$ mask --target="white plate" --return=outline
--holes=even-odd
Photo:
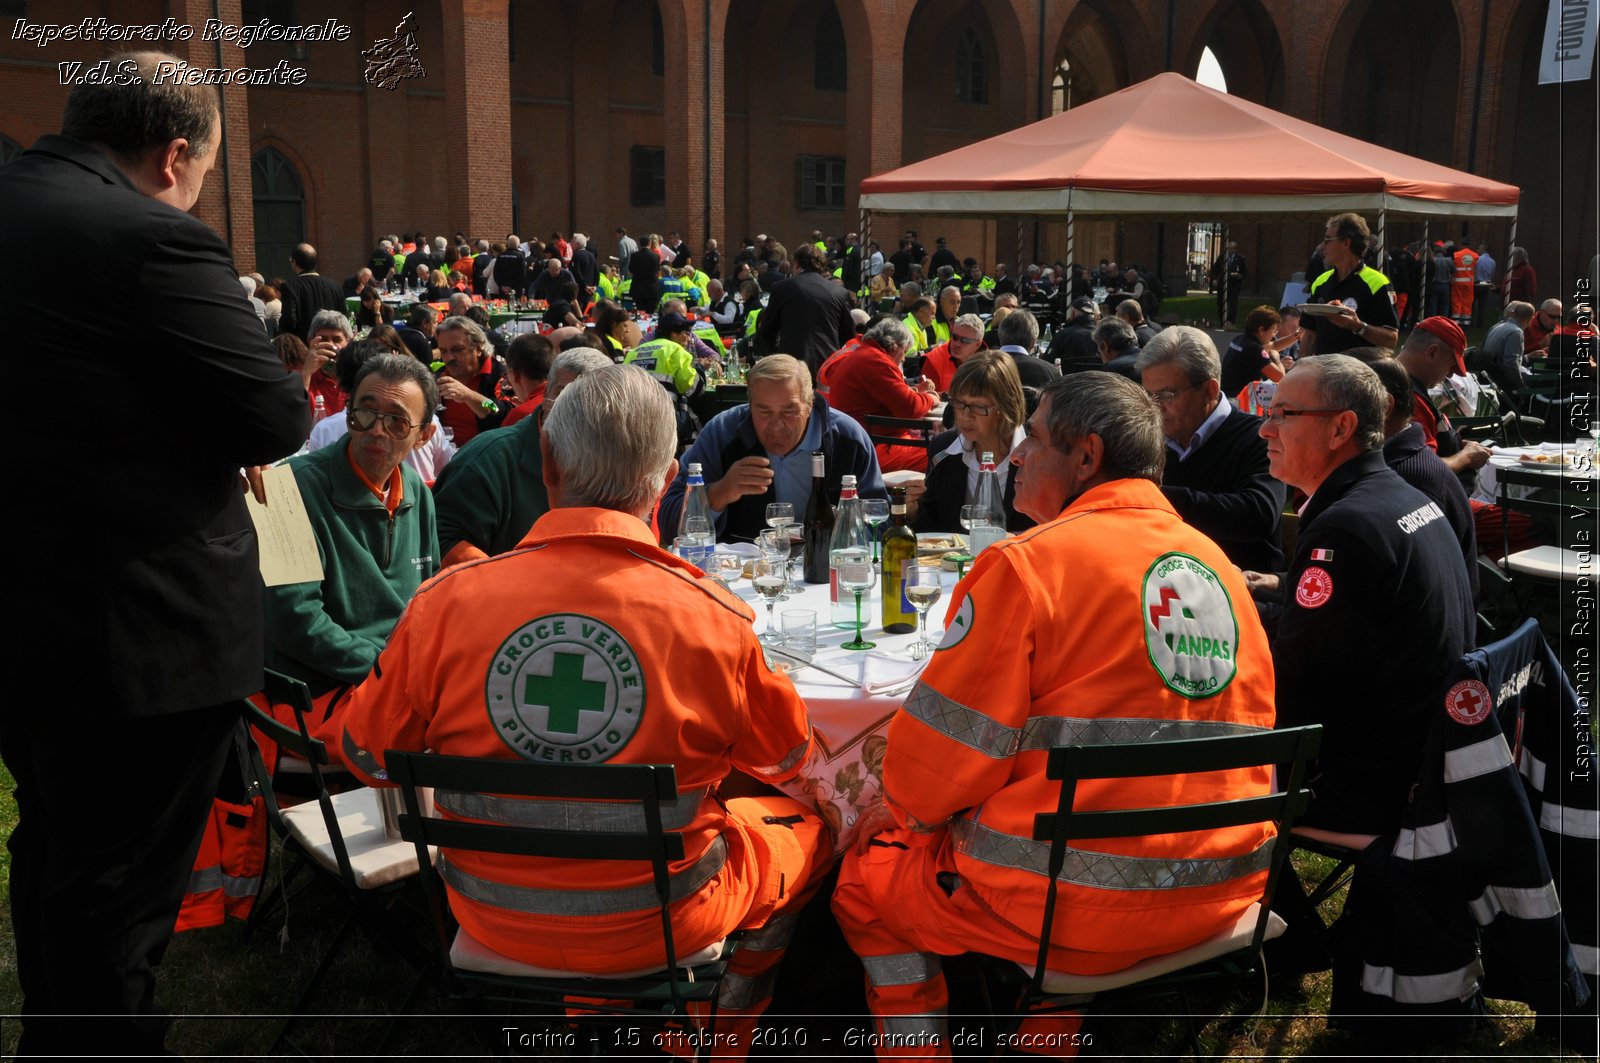
[[[882,474],[882,479],[885,485],[889,487],[907,485],[905,484],[925,482],[925,473],[912,470],[893,470]]]
[[[937,532],[917,532],[919,553],[960,551],[966,548],[966,537],[959,533]]]
[[[1319,303],[1304,303],[1297,306],[1302,316],[1323,317],[1332,316],[1344,312],[1347,308],[1342,305]]]
[[[746,558],[754,558],[760,555],[760,548],[755,543],[735,542],[723,542],[716,545],[717,550],[734,554]]]

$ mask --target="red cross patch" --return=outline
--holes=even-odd
[[[1296,588],[1295,597],[1299,605],[1307,609],[1317,608],[1325,604],[1331,599],[1333,591],[1333,581],[1331,575],[1324,569],[1319,566],[1308,566],[1303,571]]]
[[[1489,689],[1482,683],[1476,680],[1464,680],[1453,685],[1445,697],[1445,706],[1451,718],[1463,725],[1472,726],[1486,719],[1493,707],[1493,700]]]

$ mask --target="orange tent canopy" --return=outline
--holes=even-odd
[[[1180,74],[1164,73],[1113,94],[1015,130],[862,181],[860,203],[862,210],[995,216],[1008,214],[1243,215],[1321,214],[1339,210],[1386,211],[1403,215],[1516,216],[1520,189],[1374,145],[1203,86]]]

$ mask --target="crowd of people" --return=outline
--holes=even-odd
[[[1052,744],[1233,734],[1309,722],[1325,727],[1307,822],[1351,838],[1397,832],[1446,673],[1473,643],[1478,543],[1462,477],[1483,463],[1482,447],[1460,441],[1430,390],[1466,366],[1461,314],[1425,314],[1407,331],[1391,280],[1363,260],[1371,234],[1357,214],[1328,218],[1308,298],[1339,309],[1303,320],[1290,308],[1255,307],[1224,353],[1205,330],[1152,323],[1160,285],[1142,268],[982,265],[907,231],[894,252],[813,231],[792,253],[768,234],[694,255],[679,234],[616,235],[616,254],[601,256],[582,232],[539,240],[389,236],[343,285],[321,275],[312,246],[295,248],[288,279],[236,276],[223,241],[189,214],[214,158],[220,123],[210,89],[144,84],[77,87],[61,129],[0,172],[0,217],[24,247],[58,243],[140,266],[116,298],[84,304],[29,269],[0,295],[15,320],[73,324],[38,334],[82,367],[91,424],[153,404],[148,365],[174,364],[207,414],[157,418],[143,446],[110,456],[109,441],[27,403],[24,430],[51,449],[51,470],[25,473],[23,526],[50,525],[26,653],[88,681],[82,710],[5,714],[0,749],[19,785],[11,890],[27,1053],[163,1046],[153,970],[171,930],[243,698],[260,690],[262,663],[309,686],[315,732],[359,780],[382,787],[390,748],[496,759],[560,759],[582,733],[596,762],[675,764],[686,853],[673,867],[679,954],[748,930],[721,989],[719,1029],[749,1032],[767,1004],[796,918],[833,870],[831,829],[812,806],[774,794],[718,800],[730,774],[772,784],[796,776],[814,753],[806,706],[783,671],[766,667],[747,606],[670,549],[697,465],[720,539],[754,539],[772,501],[804,508],[821,454],[826,493],[883,497],[885,471],[912,470],[907,519],[920,530],[951,531],[992,461],[1011,537],[985,551],[954,591],[944,641],[889,727],[882,792],[842,862],[830,905],[863,967],[876,1028],[927,1055],[944,1051],[942,957],[973,950],[1032,963],[1045,890],[1032,816],[1047,809],[1044,753]],[[1063,880],[1049,952],[1052,970],[1101,974],[1211,938],[1262,895],[1273,832],[1258,824],[1208,836],[1113,839]],[[524,964],[598,972],[637,970],[664,962],[653,903],[612,867],[443,853],[437,865],[461,932]],[[322,580],[263,587],[237,476],[287,456],[324,568]],[[1486,344],[1497,373],[1515,381],[1525,354],[1561,332],[1561,305],[1534,306],[1528,278]],[[114,804],[81,785],[82,719],[145,773],[148,800]],[[592,705],[532,694],[540,682],[592,685],[590,666],[616,678],[606,729],[578,723]],[[1134,779],[1080,794],[1080,808],[1179,802],[1199,790]],[[502,336],[484,300],[539,301],[543,328]],[[1241,768],[1205,782],[1206,797],[1266,794],[1270,772]],[[732,371],[746,400],[702,419],[693,400]],[[439,795],[447,816],[515,822],[516,810]],[[884,436],[874,418],[924,422],[943,400],[945,424]],[[1217,273],[1235,301],[1245,265],[1231,246]],[[410,289],[419,299],[398,321],[385,293]],[[1298,540],[1284,549],[1285,505],[1298,511]],[[1045,341],[1039,316],[1059,309],[1059,328]]]

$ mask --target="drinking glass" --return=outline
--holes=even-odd
[[[873,541],[873,564],[878,564],[880,560],[879,546],[881,541],[880,528],[890,517],[889,502],[885,499],[868,498],[861,500],[861,509],[863,520],[872,529]]]
[[[766,524],[771,528],[779,528],[794,522],[794,507],[792,503],[777,502],[767,504],[765,511]]]
[[[709,561],[709,573],[726,587],[738,580],[743,572],[744,559],[741,555],[725,550],[716,550]]]
[[[971,550],[973,529],[988,528],[990,523],[987,509],[980,505],[963,505],[960,512],[960,525],[968,532],[966,544],[955,559],[958,565],[958,578],[964,578],[965,567],[974,560]]]
[[[917,611],[919,619],[918,638],[911,648],[911,657],[915,660],[922,660],[931,651],[932,645],[926,635],[926,614],[940,598],[942,591],[940,579],[941,568],[917,564],[907,566],[905,585],[906,597]]]
[[[804,526],[797,522],[792,522],[778,529],[788,535],[789,549],[787,572],[788,582],[786,593],[790,595],[798,595],[805,589],[796,574],[797,565],[803,560],[805,543]]]
[[[843,648],[851,650],[866,650],[875,648],[876,643],[862,639],[863,627],[861,612],[861,601],[863,592],[870,589],[876,581],[874,568],[869,558],[861,557],[856,560],[842,560],[837,568],[839,588],[853,592],[855,601],[856,621],[856,631],[854,639],[843,644]]]
[[[781,615],[781,628],[784,648],[790,652],[810,660],[817,651],[816,614],[814,610],[795,609],[784,611]]]
[[[756,563],[753,584],[758,594],[765,600],[767,608],[766,626],[759,635],[761,641],[773,644],[780,644],[783,638],[775,626],[773,616],[774,607],[783,591],[785,582],[780,569],[764,558]]]
[[[759,532],[756,540],[762,559],[771,565],[773,571],[784,576],[790,557],[790,539],[787,527],[782,528],[770,528]],[[787,576],[780,600],[788,600]]]

